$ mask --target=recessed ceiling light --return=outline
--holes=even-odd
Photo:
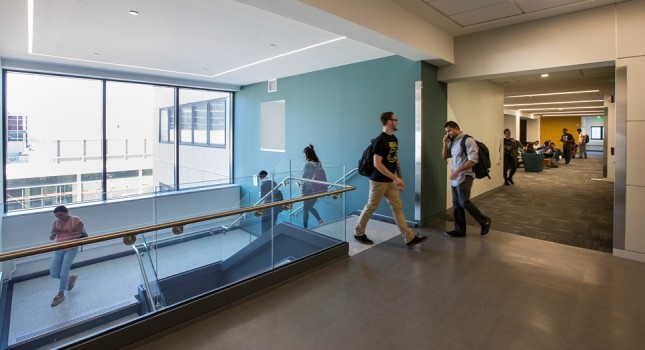
[[[510,104],[505,104],[502,106],[507,107],[527,106],[544,105],[552,105],[563,104],[584,103],[600,103],[604,101],[605,100],[581,100],[577,101],[569,101],[547,102],[530,103]]]
[[[305,47],[281,54],[248,64],[212,75],[212,78],[221,76],[238,70],[243,69],[259,64],[289,55],[297,53],[317,47],[333,43],[334,42],[347,38],[343,36],[323,42],[315,44]]]
[[[135,10],[131,10],[130,9],[129,14],[136,16],[140,15],[139,14],[139,12]]]
[[[546,74],[541,74],[541,77],[544,78],[549,77],[549,74],[544,73]]]
[[[517,95],[509,96],[505,96],[505,98],[519,98],[526,97],[545,96],[560,95],[573,94],[594,93],[596,93],[600,91],[596,89],[597,90],[587,90],[575,91],[559,92],[549,93],[537,94]]]

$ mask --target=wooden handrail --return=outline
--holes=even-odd
[[[245,213],[298,202],[310,199],[348,192],[356,189],[356,186],[343,186],[343,187],[332,191],[319,193],[263,204],[200,216],[192,218],[173,221],[161,224],[150,225],[137,228],[114,232],[68,241],[49,244],[6,252],[0,253],[0,261],[6,261],[49,252],[95,243],[107,241],[119,238],[124,238],[143,233],[201,222]]]

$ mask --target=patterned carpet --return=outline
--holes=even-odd
[[[558,168],[547,168],[540,172],[527,172],[520,167],[514,177],[515,185],[505,186],[476,198],[474,202],[484,214],[492,218],[492,230],[505,232],[578,247],[611,253],[613,244],[612,234],[613,224],[613,182],[602,181],[602,153],[589,153],[589,159],[574,159],[567,165],[561,162]],[[467,224],[477,226],[476,222],[467,213]],[[452,221],[452,210],[440,220]],[[486,180],[475,181],[504,181],[500,179]]]

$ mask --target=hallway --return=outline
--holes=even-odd
[[[504,186],[476,198],[474,202],[484,213],[492,218],[492,227],[496,230],[563,244],[612,253],[613,209],[614,183],[603,180],[603,154],[596,152],[589,152],[589,159],[574,159],[567,165],[562,160],[557,168],[546,168],[540,172],[526,172],[523,168],[519,168],[514,177],[515,185]],[[442,219],[448,222],[446,227],[452,227],[452,210]],[[471,225],[475,225],[475,221],[467,214],[467,222]],[[491,180],[485,179],[476,181],[494,181],[502,183],[503,179],[499,178]]]
[[[645,288],[645,264],[614,257],[610,254],[499,232],[494,225],[490,234],[482,239],[474,226],[466,238],[445,238],[439,229],[426,228],[418,230],[429,235],[428,241],[412,249],[405,248],[397,237],[252,299],[144,344],[129,348],[159,350],[183,348],[198,349],[546,349],[640,349],[645,342],[642,293]]]
[[[475,200],[493,220],[492,232],[485,238],[479,237],[479,227],[471,226],[466,239],[444,238],[442,229],[451,227],[451,215],[435,221],[431,227],[417,230],[429,234],[429,240],[414,249],[403,248],[397,237],[258,297],[211,316],[161,338],[131,348],[160,350],[181,347],[197,349],[369,349],[517,349],[604,349],[608,348],[639,349],[645,341],[643,315],[645,308],[639,297],[645,285],[645,264],[614,257],[602,251],[611,251],[613,183],[602,181],[602,154],[594,153],[587,159],[575,159],[569,164],[533,173],[518,169],[514,186],[504,186]]]

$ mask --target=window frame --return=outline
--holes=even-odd
[[[102,83],[104,109],[101,117],[104,124],[110,120],[105,107],[106,102],[105,98],[106,86],[108,82],[128,83],[170,88],[174,91],[174,95],[178,96],[181,89],[188,89],[218,93],[225,96],[197,102],[192,104],[204,103],[207,108],[206,115],[206,143],[200,143],[194,142],[195,112],[191,107],[191,142],[175,142],[179,133],[175,130],[177,126],[179,106],[156,107],[158,130],[152,132],[157,134],[159,144],[173,144],[178,158],[180,145],[204,146],[219,148],[228,148],[229,159],[233,152],[232,145],[228,141],[232,132],[227,122],[228,118],[234,118],[232,109],[228,108],[227,101],[232,105],[235,95],[233,91],[159,83],[118,79],[51,72],[37,72],[16,68],[2,69],[1,73],[4,81],[3,94],[2,98],[3,106],[7,105],[8,92],[7,75],[11,73],[39,75],[40,76],[85,79]],[[45,184],[33,186],[7,188],[7,155],[3,159],[3,192],[5,203],[3,207],[3,212],[22,212],[32,210],[41,210],[47,207],[62,204],[69,204],[82,205],[90,203],[96,203],[96,199],[78,199],[77,195],[82,189],[76,188],[75,184],[60,183],[56,184]],[[223,143],[211,144],[211,102],[223,100]],[[2,122],[4,126],[2,131],[4,147],[7,150],[7,142],[14,142],[19,140],[9,140],[10,131],[6,128],[10,124],[8,110],[3,108]],[[23,197],[9,201],[10,192],[19,193],[27,193],[38,186],[41,193],[47,192],[47,196],[41,194],[40,198]],[[22,117],[22,131],[15,122],[17,130],[22,136],[22,142],[28,143],[27,115]],[[180,181],[177,174],[174,186],[167,186],[163,192],[181,192]],[[103,193],[100,200],[107,201],[124,198],[110,198],[103,183]],[[23,203],[35,201],[43,202],[42,206],[30,207],[24,207]],[[152,192],[130,197],[134,199],[152,195],[158,192],[156,185]],[[227,178],[231,181],[233,172],[233,164],[229,161]],[[149,176],[153,169],[143,169],[139,176]],[[107,148],[103,147],[101,158],[108,159]],[[173,166],[176,170],[182,164],[177,157]],[[47,189],[55,187],[61,190],[53,193]],[[108,171],[105,161],[102,168],[105,175]],[[162,128],[162,122],[165,118],[166,127]],[[49,201],[46,197],[54,199]],[[22,208],[13,208],[17,206]]]
[[[227,104],[228,97],[220,97],[197,102],[185,103],[178,106],[180,113],[179,123],[180,133],[179,131],[180,139],[179,144],[183,145],[203,147],[223,148],[227,148],[227,126],[226,117],[228,105]],[[174,128],[172,123],[174,121],[168,112],[168,116],[162,115],[162,111],[173,110],[173,107],[162,107],[159,111],[159,143],[174,143],[171,141],[165,140],[163,136],[168,135],[170,136],[165,138],[173,138]],[[197,122],[198,105],[203,105],[206,107],[205,124]],[[222,138],[222,142],[217,142],[211,133],[215,130],[223,130],[224,134]],[[181,116],[182,106],[186,110],[190,110],[190,120],[181,121]],[[196,130],[203,130],[205,135],[206,140],[202,142],[196,139]],[[216,111],[213,110],[216,104],[221,104],[221,108]],[[198,129],[197,125],[204,125],[205,129]],[[221,113],[221,116],[213,116],[214,113]],[[181,135],[191,135],[185,138]],[[169,125],[170,127],[163,127],[163,125]],[[163,120],[165,116],[168,120]],[[183,129],[187,133],[182,133]],[[184,127],[190,125],[190,128]]]

